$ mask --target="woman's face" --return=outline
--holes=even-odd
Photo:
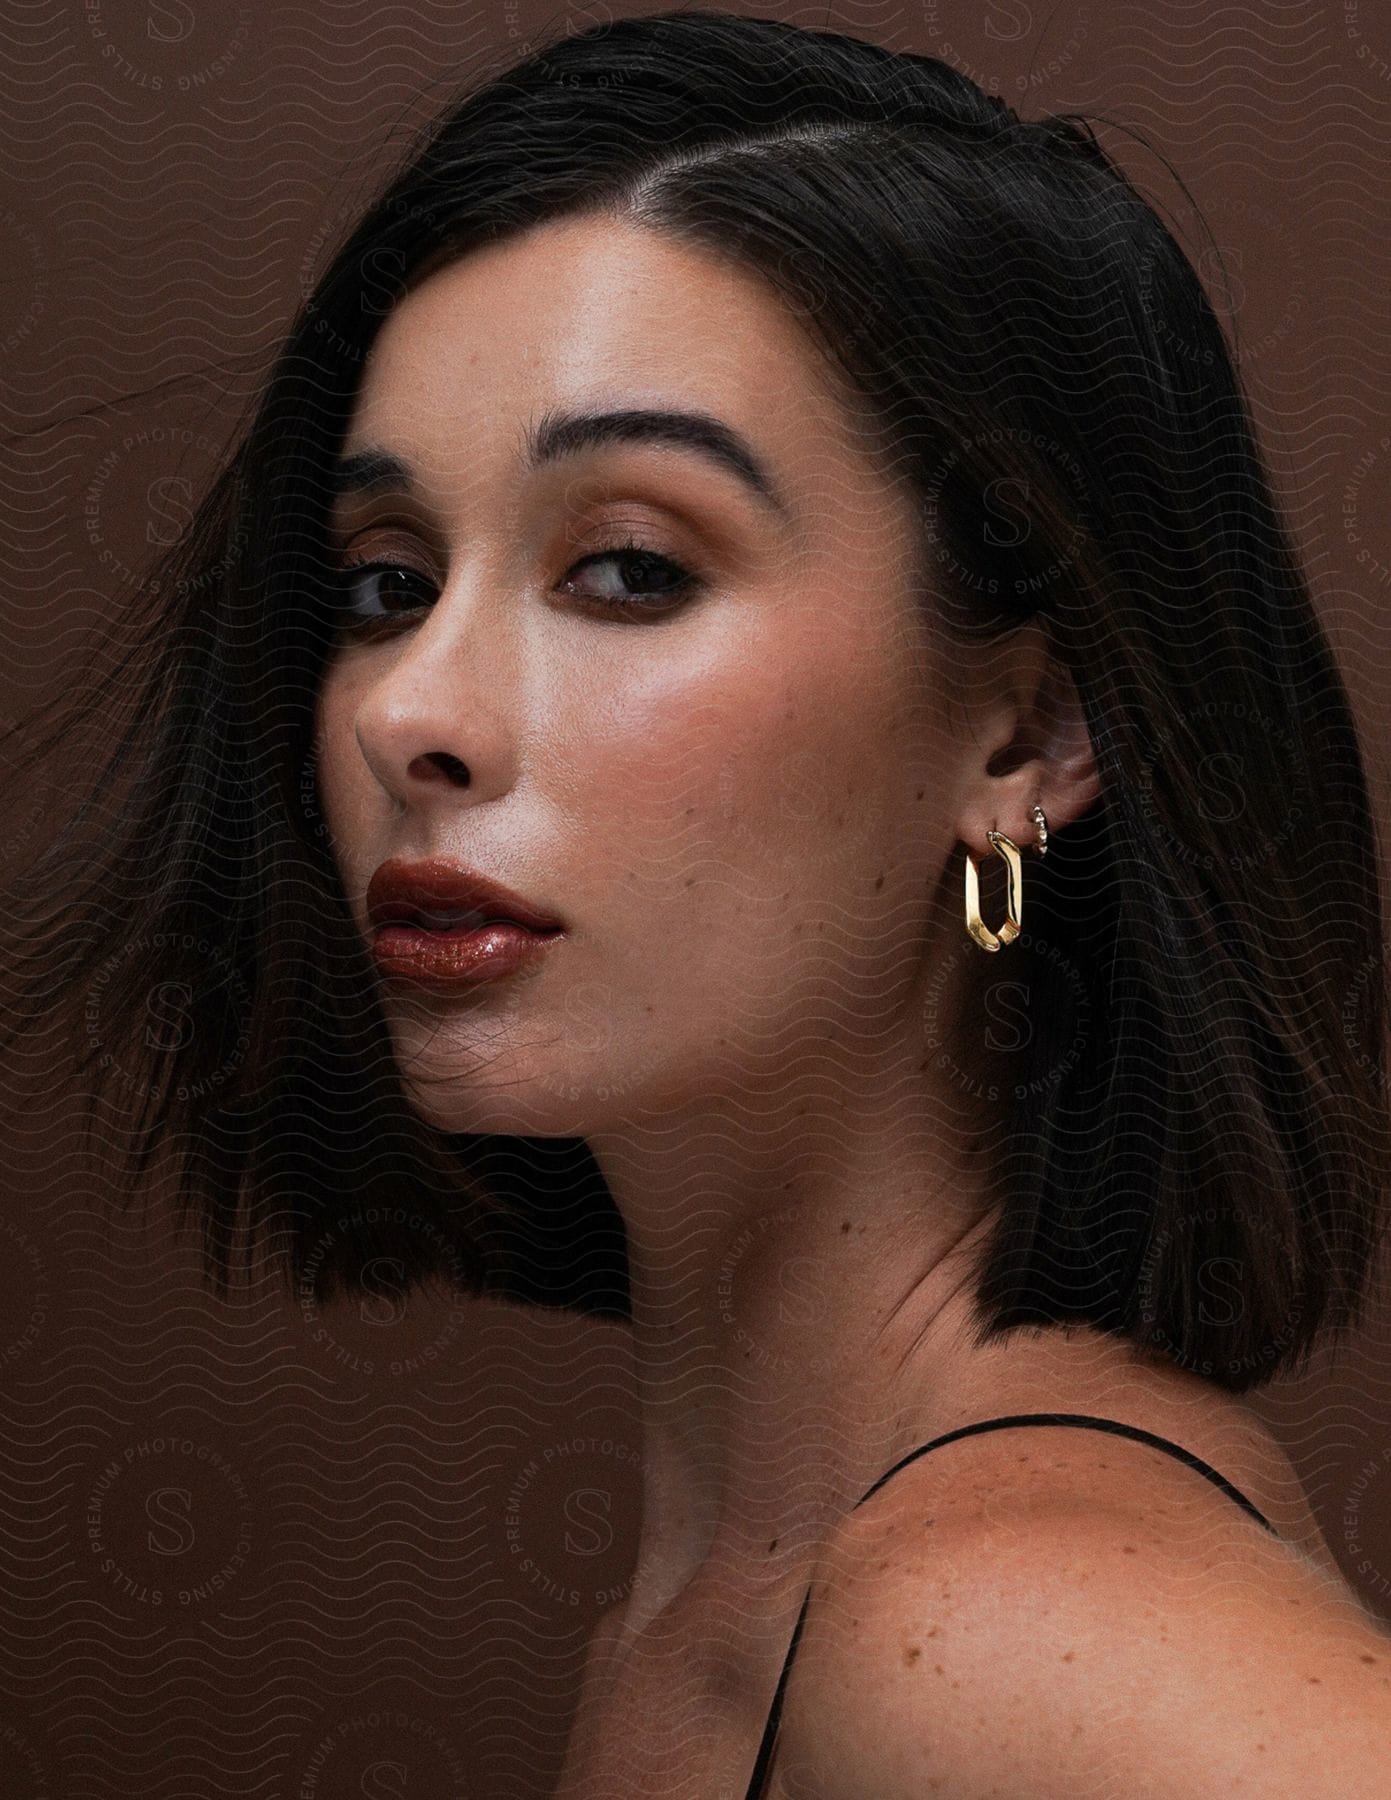
[[[370,944],[367,883],[383,860],[442,857],[504,885],[566,927],[528,966],[466,988],[443,990],[384,975],[381,990],[396,1054],[415,1106],[445,1130],[581,1136],[658,1108],[785,1097],[794,1072],[850,1065],[871,1082],[918,1026],[928,904],[955,839],[960,726],[950,731],[917,569],[913,505],[857,438],[852,405],[779,297],[750,276],[645,230],[594,218],[560,221],[436,271],[398,304],[375,342],[343,453],[385,452],[403,471],[338,499],[334,547],[343,564],[384,564],[343,586],[350,611],[316,708],[319,792],[354,915]],[[700,441],[640,427],[648,413],[717,422],[728,456]]]

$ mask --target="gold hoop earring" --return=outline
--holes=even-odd
[[[979,901],[978,865],[968,845],[966,851],[965,874],[965,921],[969,935],[984,951],[995,952],[1018,938],[1022,927],[1022,875],[1020,853],[1016,844],[1002,833],[991,829],[986,835],[990,846],[1006,863],[1006,919],[995,933],[987,927],[980,916]]]

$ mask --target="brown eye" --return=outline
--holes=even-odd
[[[435,584],[426,576],[404,565],[383,561],[366,561],[337,568],[332,574],[337,626],[347,632],[366,630],[405,618],[431,604],[436,594]]]
[[[702,584],[699,578],[683,564],[630,540],[588,555],[578,561],[558,586],[564,591],[603,607],[631,614],[668,613],[694,596]],[[577,582],[575,573],[589,570],[588,590]]]

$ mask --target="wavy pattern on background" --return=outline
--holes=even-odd
[[[105,1210],[102,1161],[80,1155],[57,1035],[25,1049],[53,1066],[51,1095],[14,1129],[0,1250],[0,1792],[30,1800],[377,1794],[544,1795],[560,1771],[587,1631],[630,1590],[642,1472],[629,1359],[620,1327],[426,1291],[309,1305],[260,1273],[231,1300],[212,1300],[162,1198],[147,1219]],[[212,5],[210,0],[5,0],[0,99],[7,140],[0,297],[5,719],[121,635],[129,588],[149,557],[175,537],[252,402],[283,329],[342,233],[455,82],[518,56],[554,18],[512,1]],[[1391,119],[1391,18],[1374,4],[986,4],[845,4],[784,14],[943,57],[998,88],[1028,118],[1070,109],[1141,130],[1185,177],[1198,213],[1147,149],[1102,126],[1103,141],[1161,203],[1215,295],[1226,295],[1265,445],[1363,720],[1381,807],[1387,798],[1384,722],[1391,657],[1391,372],[1384,148]],[[1367,1604],[1391,1619],[1391,1322],[1378,1313],[1347,1363],[1275,1385],[1254,1400],[1294,1458],[1333,1548]],[[22,861],[56,828],[70,783],[61,764],[4,795],[3,853]],[[717,847],[677,828],[652,846],[647,881],[722,883]],[[664,1747],[747,1760],[747,1742],[712,1748],[702,1685],[661,1720]],[[1205,1584],[1235,1604],[1249,1576],[1208,1512]],[[837,1433],[770,1454],[768,1481],[786,1503]],[[815,1024],[873,1040],[861,990],[847,977]],[[693,1174],[674,1276],[717,1226]],[[641,799],[679,822],[691,777],[678,769]],[[730,1134],[767,1127],[778,1095],[730,1108]],[[762,1054],[781,1050],[756,996],[743,1023]],[[1096,1770],[1096,1796],[1128,1792],[1120,1760]],[[693,1346],[682,1385],[726,1380]],[[680,1640],[669,1653],[699,1671],[716,1646]],[[826,921],[850,968],[859,920]],[[790,1621],[761,1616],[739,1624],[783,1643]],[[780,1770],[784,1795],[814,1792],[791,1764]],[[575,28],[606,14],[598,6],[564,14]],[[718,1180],[723,1144],[714,1140],[704,1166]],[[756,883],[747,904],[777,904]]]

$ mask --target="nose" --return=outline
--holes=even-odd
[[[372,775],[402,810],[479,803],[507,792],[516,779],[517,737],[514,706],[517,646],[505,620],[517,611],[461,574],[443,590],[426,616],[381,656],[381,669],[362,691],[354,716],[355,739]]]

